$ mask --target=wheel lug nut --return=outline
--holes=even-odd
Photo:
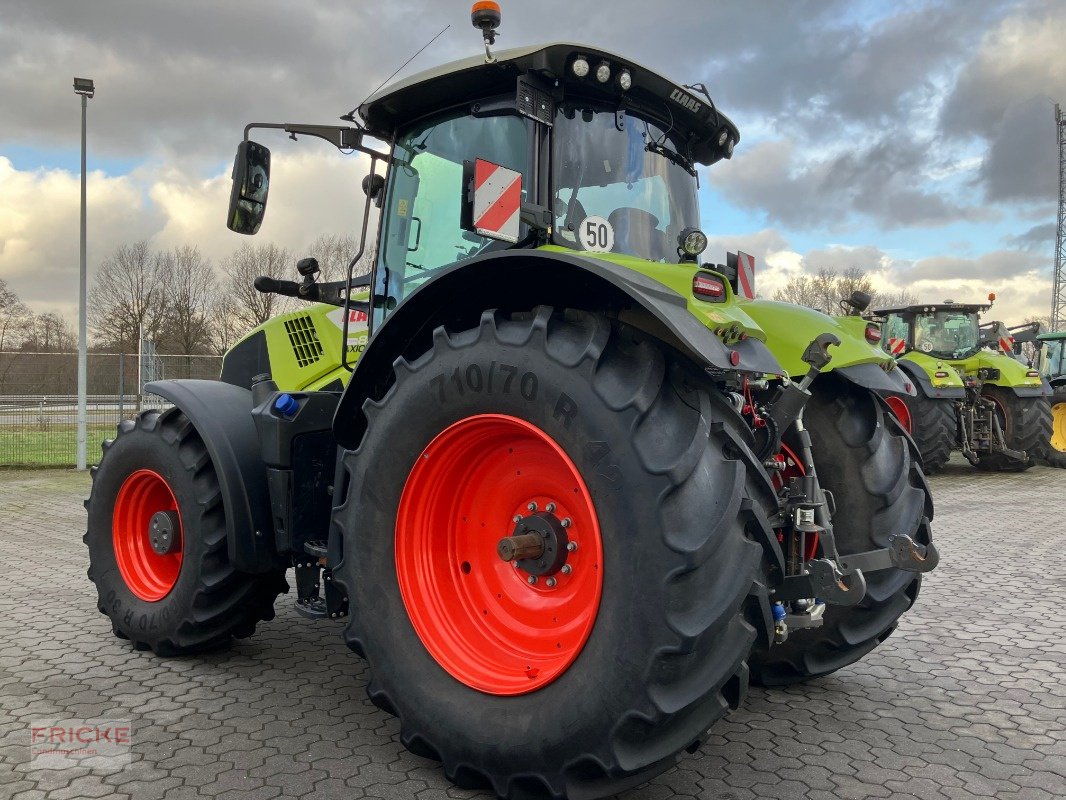
[[[568,564],[564,564],[559,570],[564,574],[570,574],[572,571],[572,567]]]
[[[527,578],[527,582],[531,585],[535,585],[537,582],[537,577],[533,575],[531,575]]]
[[[546,581],[546,586],[549,588],[554,588],[556,584],[556,579],[553,577],[549,577]]]
[[[537,510],[537,504],[534,502],[530,502],[527,506],[527,510],[532,512]]]
[[[551,502],[547,504],[546,509],[547,512],[550,513],[554,512],[556,509],[556,505],[552,502]]]
[[[515,515],[512,521],[517,524],[521,522],[522,520],[522,516],[520,515]]]
[[[578,543],[575,541],[571,541],[567,543],[566,549],[570,552],[574,552],[578,550]]]
[[[565,518],[561,521],[560,525],[561,524],[563,528],[568,528],[572,525],[572,520],[569,518]]]

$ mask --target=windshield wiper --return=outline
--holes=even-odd
[[[685,169],[692,177],[697,177],[697,172],[692,162],[679,153],[655,141],[649,141],[645,147],[645,151],[656,153],[666,158],[670,161]]]

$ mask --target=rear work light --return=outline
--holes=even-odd
[[[1030,370],[1026,372],[1026,378],[1040,378],[1040,373],[1035,370]]]
[[[699,299],[711,302],[720,302],[725,299],[726,293],[724,283],[719,279],[713,276],[703,273],[698,273],[693,277],[692,288],[693,294]]]
[[[940,370],[934,373],[934,377],[942,379],[949,377],[949,372]]]
[[[872,323],[868,323],[865,329],[865,338],[870,342],[875,344],[880,342],[882,338],[882,333],[879,325]]]

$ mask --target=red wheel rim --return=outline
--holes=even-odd
[[[149,537],[149,528],[153,515],[162,511],[178,511],[177,501],[165,479],[152,470],[142,469],[134,472],[123,483],[116,498],[112,522],[113,544],[117,565],[127,586],[136,597],[149,602],[161,600],[172,590],[178,578],[183,558],[183,536],[180,519],[174,548],[170,553],[160,554],[153,550]]]
[[[398,509],[395,537],[396,570],[404,605],[418,637],[441,667],[457,680],[474,689],[493,695],[517,695],[535,691],[560,677],[580,654],[594,625],[602,591],[602,543],[594,504],[576,466],[552,438],[533,424],[506,415],[484,414],[463,419],[441,432],[420,455],[405,484]],[[514,517],[546,512],[550,503],[558,520],[571,519],[566,535],[577,548],[567,553],[568,572],[556,571],[552,588],[544,575],[532,586],[527,573],[497,555],[497,543],[514,532]]]
[[[894,396],[889,396],[885,398],[886,402],[900,423],[909,434],[913,432],[911,413],[906,403],[901,398]]]

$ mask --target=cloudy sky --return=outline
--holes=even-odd
[[[1045,0],[868,1],[734,0],[505,0],[501,48],[565,38],[605,46],[685,83],[706,82],[721,109],[739,125],[743,139],[733,159],[701,174],[701,206],[714,260],[739,247],[758,256],[761,294],[769,294],[798,271],[856,266],[868,269],[882,289],[907,287],[924,299],[977,300],[996,290],[998,316],[1012,320],[1049,312],[1057,178],[1053,104],[1066,101],[1066,2]],[[3,0],[0,13],[0,275],[35,309],[75,316],[78,266],[79,106],[70,86],[73,75],[95,78],[97,95],[89,104],[89,272],[119,244],[145,237],[160,249],[189,242],[217,260],[248,240],[224,229],[230,160],[248,121],[330,122],[346,112],[446,24],[453,26],[400,76],[479,51],[479,36],[469,24],[467,0],[392,0],[386,3],[292,0]],[[265,133],[274,155],[271,209],[259,238],[300,250],[321,233],[354,233],[359,221],[363,164],[314,139],[294,143]]]

